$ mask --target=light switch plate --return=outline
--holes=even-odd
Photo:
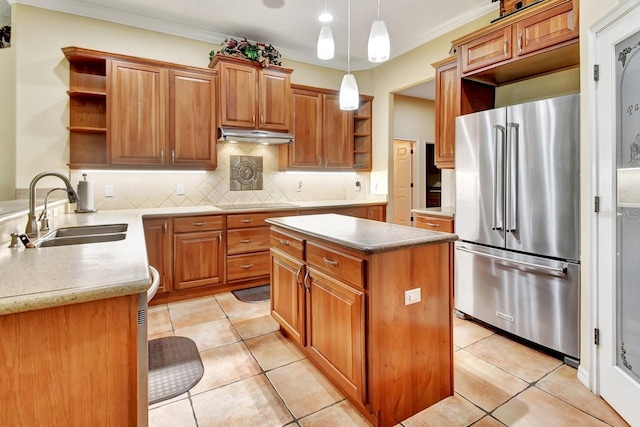
[[[105,197],[113,197],[114,195],[114,190],[113,185],[106,185],[105,188]]]
[[[183,184],[177,184],[177,192],[176,190],[177,195],[184,195],[185,193],[185,189]]]
[[[421,301],[421,288],[415,288],[417,289],[413,289],[405,291],[405,306],[408,305],[414,304]]]

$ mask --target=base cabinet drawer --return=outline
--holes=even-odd
[[[268,251],[251,254],[230,256],[227,257],[227,281],[243,280],[246,279],[269,275],[270,269],[270,253]]]
[[[306,260],[308,265],[314,267],[323,272],[331,275],[341,280],[358,287],[363,287],[364,282],[363,277],[363,260],[312,242],[307,242],[307,253]]]
[[[429,230],[436,231],[452,233],[454,232],[454,227],[453,220],[451,219],[440,218],[417,215],[416,218],[416,227]]]
[[[254,228],[231,230],[227,231],[227,254],[231,255],[254,252],[267,251],[269,250],[269,227],[258,227]]]

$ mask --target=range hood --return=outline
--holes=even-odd
[[[261,130],[241,129],[226,127],[220,127],[218,130],[218,141],[233,143],[237,142],[256,143],[265,145],[286,144],[292,144],[294,136],[289,133],[265,131]]]

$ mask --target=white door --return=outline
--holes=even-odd
[[[413,162],[412,155],[413,142],[405,140],[393,140],[393,147],[393,223],[407,226],[411,226],[412,192],[412,166]]]
[[[600,211],[595,221],[591,245],[596,256],[591,270],[597,279],[596,291],[591,293],[597,302],[593,325],[599,329],[600,345],[595,348],[593,365],[597,368],[596,390],[631,425],[640,427],[640,164],[640,0],[627,0],[591,29],[590,47],[594,64],[599,65],[599,82],[593,83],[594,95],[590,101],[590,134],[595,136],[591,151],[595,189],[594,194],[600,197]]]

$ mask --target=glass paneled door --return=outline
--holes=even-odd
[[[591,294],[597,299],[597,311],[593,317],[593,325],[600,330],[600,342],[594,351],[596,368],[590,370],[596,378],[594,389],[633,426],[640,425],[640,412],[637,407],[640,400],[640,0],[627,0],[594,27],[596,55],[593,63],[599,66],[600,74],[591,103],[595,115],[591,129],[596,129],[596,141],[591,152],[597,184],[595,194],[600,197],[600,208],[591,240],[595,253],[593,271],[597,277],[597,290]]]

